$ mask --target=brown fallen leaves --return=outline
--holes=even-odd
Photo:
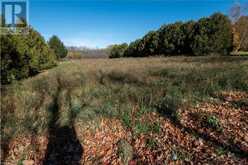
[[[79,140],[84,143],[83,144],[84,152],[82,163],[83,161],[83,164],[97,164],[101,162],[103,164],[120,164],[120,160],[117,155],[117,142],[121,139],[125,139],[129,136],[121,124],[120,121],[113,119],[101,119],[100,123],[96,123],[93,121],[88,124],[88,126],[84,126],[80,127],[80,125],[76,125],[76,130],[79,134],[78,135]]]
[[[225,99],[227,97],[229,101],[226,101],[220,104],[214,104],[204,103],[194,108],[187,110],[182,113],[182,118],[181,120],[184,126],[190,128],[194,130],[201,134],[207,134],[211,138],[215,140],[224,145],[230,145],[230,147],[236,148],[242,152],[248,153],[248,106],[246,110],[245,107],[237,108],[232,106],[231,101],[236,100],[244,99],[247,95],[238,93],[240,94],[232,93],[234,94],[225,95]],[[214,116],[218,119],[220,130],[216,129],[212,129],[207,127],[203,127],[198,119],[193,117],[195,113],[196,114],[206,114]]]
[[[33,136],[28,135],[24,136],[20,136],[13,139],[12,139],[10,143],[9,142],[8,154],[4,162],[5,162],[6,165],[12,165],[20,163],[28,165],[36,165],[41,164],[41,163],[44,158],[48,141],[46,136]]]
[[[134,153],[133,159],[129,163],[130,165],[141,164],[152,164],[156,165],[163,164],[248,164],[248,159],[245,154],[248,154],[248,107],[243,104],[239,107],[235,106],[232,102],[248,98],[246,93],[238,92],[221,93],[222,102],[216,103],[204,103],[200,104],[195,107],[190,107],[180,111],[180,121],[176,123],[166,117],[161,116],[154,112],[143,115],[140,120],[153,123],[155,122],[159,123],[160,128],[159,132],[148,132],[135,135],[131,131],[124,128],[119,120],[103,118],[100,122],[92,121],[88,123],[77,122],[75,126],[77,136],[83,147],[83,152],[81,164],[122,164],[117,152],[118,148],[117,144],[120,139],[124,139],[132,145]],[[7,164],[15,164],[21,160],[26,160],[26,162],[34,162],[34,164],[41,164],[46,148],[48,142],[46,137],[36,137],[33,141],[31,136],[14,138],[9,145],[8,157],[6,159]],[[34,142],[36,147],[31,147]]]

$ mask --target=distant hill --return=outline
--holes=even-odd
[[[70,46],[72,47],[67,47],[68,51],[69,51],[68,56],[69,59],[73,59],[88,58],[107,58],[109,54],[109,49],[107,48],[100,48],[102,49],[94,48],[90,48],[82,46],[83,47],[76,47]]]

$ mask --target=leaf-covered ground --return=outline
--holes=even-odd
[[[248,164],[248,86],[247,59],[236,58],[232,59],[226,58],[169,58],[151,59],[96,60],[76,61],[62,64],[57,68],[26,81],[14,85],[6,91],[2,98],[1,135],[3,135],[1,142],[1,161],[5,164],[23,164],[27,165],[38,164],[138,164]]]

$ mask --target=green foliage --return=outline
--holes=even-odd
[[[134,133],[138,135],[141,134],[145,134],[149,132],[150,132],[150,124],[146,122],[142,122],[138,121],[135,123],[134,132]]]
[[[228,150],[226,148],[222,147],[218,147],[216,150],[216,151],[219,157],[220,156],[228,153]]]
[[[146,140],[146,146],[151,149],[156,149],[158,146],[158,142],[155,140],[157,139],[149,138]]]
[[[174,24],[170,24],[166,26],[162,26],[159,30],[160,46],[160,54],[168,55],[179,54],[183,53],[184,52],[183,47],[184,49],[184,44],[186,36],[186,32],[185,34],[182,28],[183,28],[183,23],[181,22],[177,22]]]
[[[232,52],[231,55],[238,56],[248,56],[248,52],[242,51],[238,51],[240,52]]]
[[[143,57],[159,55],[165,55],[169,56],[174,55],[200,55],[219,54],[224,55],[229,54],[232,50],[232,27],[231,22],[228,17],[220,13],[216,13],[208,18],[203,18],[196,22],[190,21],[185,23],[181,22],[177,22],[173,24],[163,25],[159,30],[150,32],[142,38],[130,43],[124,54],[125,57]]]
[[[207,121],[206,121],[208,126],[212,128],[220,130],[220,126],[221,128],[220,123],[218,119],[219,118],[217,118],[214,116],[207,116]]]
[[[181,104],[182,106],[182,93],[181,91],[182,89],[176,87],[170,86],[170,90],[169,88],[167,95],[159,100],[160,101],[156,104],[156,108],[159,113],[169,118],[174,122],[178,122],[180,120],[180,116],[178,110],[180,106]]]
[[[159,106],[158,108],[162,110],[165,109],[169,110],[169,109],[173,110],[177,109],[177,105],[179,105],[183,101],[204,101],[208,98],[213,97],[217,93],[221,91],[226,91],[235,90],[246,91],[248,90],[248,86],[246,82],[248,78],[247,71],[247,66],[239,64],[235,65],[223,65],[221,66],[207,67],[199,67],[195,65],[193,68],[189,67],[182,67],[182,65],[179,67],[177,66],[160,70],[155,73],[152,73],[152,75],[157,75],[164,78],[156,82],[158,86],[166,90],[166,96],[159,102],[160,107]],[[220,61],[225,59],[225,56],[219,59]],[[217,63],[213,61],[209,61],[209,63]],[[235,61],[235,58],[231,59]],[[164,109],[159,108],[161,107]]]
[[[136,121],[133,130],[134,128],[134,133],[137,135],[143,134],[147,134],[152,132],[153,133],[158,133],[156,134],[160,133],[161,128],[159,123],[158,122],[152,123],[149,121],[140,122],[142,121]],[[138,115],[136,118],[138,119]]]
[[[151,131],[154,133],[160,133],[161,130],[160,123],[158,122],[154,123],[151,125]]]
[[[137,117],[141,117],[142,115],[148,113],[148,112],[152,112],[154,110],[152,108],[147,106],[142,105],[139,107],[139,111],[137,113]]]
[[[122,122],[126,128],[131,128],[132,127],[131,122],[132,124],[131,116],[130,112],[126,111],[122,113],[124,114],[121,115]]]
[[[44,39],[38,32],[31,28],[29,28],[29,33],[26,35],[13,35],[9,34],[0,36],[1,43],[0,47],[1,51],[1,83],[4,84],[10,83],[14,80],[19,80],[23,78],[26,78],[35,74],[36,74],[42,70],[47,69],[55,65],[55,56],[49,48],[46,43]]]
[[[135,41],[130,43],[128,47],[124,53],[124,56],[127,57],[139,57],[143,55],[142,53],[144,52],[140,51],[141,50],[140,46],[141,48],[140,44],[141,46],[141,40],[139,39]]]
[[[138,57],[146,57],[152,54],[153,55],[155,55],[159,53],[158,51],[159,49],[159,33],[155,31],[150,31],[149,33],[145,35],[142,39],[139,39],[135,41],[130,44],[127,50],[124,54],[124,56],[129,57],[133,57],[131,56]]]
[[[144,51],[146,56],[152,54],[157,54],[159,43],[159,36],[157,32],[153,31],[150,32],[143,38],[144,42],[144,46],[145,50]]]
[[[225,54],[223,55],[229,54],[232,50],[232,30],[231,21],[225,16],[219,13],[217,13],[208,18],[203,18],[198,21],[195,25],[194,31],[195,35],[192,45],[192,49],[194,54],[197,55],[220,54]]]
[[[182,122],[179,114],[185,103],[191,104],[193,99],[206,102],[209,97],[213,102],[213,97],[212,92],[229,91],[248,91],[248,86],[247,82],[248,78],[247,57],[184,57],[176,58],[144,59],[125,59],[125,64],[121,69],[118,65],[123,64],[123,59],[110,61],[107,66],[105,60],[98,60],[96,66],[94,61],[90,60],[84,61],[90,65],[84,65],[80,62],[70,61],[62,63],[57,67],[48,71],[48,74],[42,74],[17,85],[14,82],[9,89],[5,91],[1,98],[2,107],[1,122],[2,126],[1,133],[4,141],[9,138],[27,133],[35,133],[39,134],[44,133],[48,129],[52,114],[50,111],[56,109],[54,98],[58,97],[58,106],[60,111],[71,112],[78,114],[75,121],[76,126],[87,126],[87,122],[93,120],[92,124],[97,127],[98,118],[107,117],[113,117],[122,121],[125,126],[132,132],[137,131],[139,133],[144,134],[146,139],[150,138],[145,145],[150,148],[159,147],[158,141],[153,141],[154,134],[163,135],[164,129],[160,118],[156,118],[154,121],[150,119],[150,113],[158,111],[162,114],[171,119]],[[189,159],[191,155],[180,148],[175,148],[174,156],[178,159]],[[211,125],[211,131],[217,131],[212,129],[220,124],[217,117],[210,117],[203,120]],[[68,121],[69,115],[59,115],[59,122]],[[106,83],[101,84],[97,74],[101,69],[101,75]],[[133,78],[138,78],[140,82],[146,82],[141,86],[136,84]],[[130,65],[134,68],[141,68],[134,72],[130,72]],[[56,94],[59,83],[61,88],[61,94]],[[67,99],[67,90],[72,90],[70,94],[71,99]],[[108,77],[114,72],[122,76],[118,76]],[[240,106],[245,107],[246,103],[242,102]],[[116,83],[116,81],[121,82],[125,83]],[[131,135],[135,137],[136,133]],[[111,64],[111,68],[107,67]]]
[[[222,128],[219,120],[216,116],[203,112],[196,112],[198,113],[193,113],[191,114],[193,118],[194,118],[199,121],[202,127],[210,128],[215,130],[219,132],[223,131],[222,130]]]
[[[62,41],[56,36],[55,35],[51,37],[48,43],[50,48],[53,50],[58,59],[66,57],[68,52]]]
[[[109,57],[112,58],[119,58],[124,56],[124,53],[128,46],[126,43],[122,43],[124,44],[117,45],[117,44],[110,47],[110,53]]]

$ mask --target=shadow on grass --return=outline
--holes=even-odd
[[[157,112],[162,116],[169,119],[171,123],[172,123],[177,127],[184,132],[192,135],[196,135],[196,136],[201,138],[207,142],[208,143],[216,147],[220,147],[231,152],[237,156],[237,157],[246,158],[248,157],[248,153],[247,151],[243,149],[241,145],[230,142],[230,144],[225,143],[220,141],[219,140],[212,137],[206,133],[199,132],[199,130],[184,126],[179,120],[179,118],[175,116],[177,116],[177,108],[176,110],[173,106],[172,108],[168,107],[163,107],[159,106],[161,107],[157,107]]]
[[[49,109],[51,113],[51,119],[49,125],[49,140],[44,160],[43,159],[43,164],[46,165],[79,165],[80,163],[81,157],[83,153],[83,148],[80,142],[77,138],[76,132],[74,126],[74,122],[76,115],[71,109],[70,112],[70,117],[69,115],[70,121],[68,125],[69,126],[60,126],[58,121],[60,114],[59,109],[59,96],[61,92],[61,86],[59,78],[58,81],[58,89],[53,101],[53,105]]]

